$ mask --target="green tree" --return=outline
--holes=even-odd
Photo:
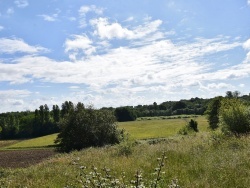
[[[123,135],[123,131],[119,131],[115,122],[116,121],[115,117],[111,111],[107,110],[96,110],[91,107],[86,108],[82,108],[78,105],[75,109],[65,116],[65,118],[61,120],[60,124],[61,130],[55,142],[58,143],[58,147],[60,151],[67,152],[74,150],[79,150],[87,147],[94,146],[103,146],[109,144],[115,144],[120,142]]]
[[[118,107],[120,108],[116,108],[114,114],[115,112],[115,114],[117,121],[122,122],[129,121],[133,121],[137,119],[135,118],[137,118],[135,113],[133,109],[128,107]]]
[[[221,104],[221,102],[223,98],[224,97],[218,96],[220,97],[214,97],[216,98],[212,99],[208,105],[207,109],[205,113],[208,120],[209,126],[212,130],[216,130],[214,129],[218,128],[219,124],[219,112]]]
[[[60,110],[58,106],[59,105],[53,105],[52,109],[53,119],[54,123],[58,123],[60,120]]]

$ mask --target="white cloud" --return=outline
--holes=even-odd
[[[70,86],[69,89],[76,90],[76,89],[80,89],[80,87],[78,86]]]
[[[157,20],[144,23],[144,25],[140,26],[137,27],[133,29],[129,29],[124,27],[120,24],[116,22],[117,23],[109,23],[108,19],[106,18],[97,18],[99,19],[94,19],[90,21],[91,25],[95,28],[94,34],[99,36],[102,39],[111,39],[115,38],[124,39],[139,39],[144,37],[157,31],[162,22],[161,20]]]
[[[209,65],[202,63],[202,58],[209,54],[213,54],[235,48],[239,43],[227,43],[221,39],[221,41],[213,40],[199,39],[197,42],[189,44],[175,44],[168,40],[154,41],[156,42],[143,46],[130,48],[126,47],[122,47],[114,49],[110,49],[107,53],[100,55],[90,55],[87,59],[81,60],[77,60],[73,63],[71,62],[58,62],[48,58],[40,56],[26,56],[17,59],[10,64],[0,63],[0,81],[7,81],[13,83],[28,82],[34,79],[44,82],[60,83],[85,84],[91,88],[95,82],[95,92],[102,92],[108,88],[122,88],[118,91],[122,91],[126,88],[128,91],[137,92],[136,88],[143,86],[144,90],[139,89],[141,92],[150,91],[150,88],[155,88],[160,85],[158,89],[167,88],[163,91],[168,91],[175,90],[182,87],[186,88],[192,85],[199,86],[196,81],[206,82],[211,80],[216,81],[248,77],[250,72],[250,65],[244,64],[217,71],[210,71]],[[66,51],[70,52],[87,50],[92,47],[91,41],[85,36],[73,36],[72,40],[68,39],[65,43]]]
[[[23,108],[24,100],[31,95],[31,92],[27,90],[0,90],[0,94],[1,106],[0,112],[12,111],[14,109],[16,111],[23,110]]]
[[[69,53],[70,55],[70,59],[75,60],[76,60],[76,56],[80,54],[90,55],[95,52],[95,47],[92,46],[92,42],[93,43],[88,37],[89,36],[83,35],[74,35],[73,34],[72,39],[66,39],[64,46],[65,46],[65,52]]]
[[[87,26],[86,15],[91,12],[96,13],[94,14],[101,15],[103,12],[103,8],[99,8],[94,5],[90,5],[92,6],[81,6],[79,10],[78,9],[79,17],[79,24],[80,28],[83,28]]]
[[[243,43],[243,48],[246,50],[250,50],[250,39],[249,39]]]
[[[90,5],[92,6],[81,6],[79,10],[80,11],[78,11],[80,16],[84,16],[89,12],[93,12],[99,15],[103,13],[103,9],[101,8],[96,7],[95,5]]]
[[[0,54],[4,53],[8,54],[21,53],[28,53],[32,54],[33,53],[46,52],[49,51],[45,48],[38,46],[31,46],[24,42],[22,39],[14,38],[8,39],[10,38],[0,38]]]
[[[132,16],[128,17],[124,22],[129,22],[134,20],[134,17]]]
[[[52,22],[57,21],[58,14],[48,15],[42,14],[44,15],[37,15],[41,17],[46,21]]]
[[[247,0],[247,4],[250,5],[250,0]]]
[[[16,6],[20,8],[24,8],[28,6],[29,4],[27,0],[16,0],[15,2]]]
[[[0,25],[0,30],[1,32],[4,28],[4,27]]]
[[[248,39],[248,40],[244,42],[242,46],[243,46],[244,49],[248,51],[248,54],[247,52],[246,57],[243,63],[249,63],[250,61],[250,39]]]

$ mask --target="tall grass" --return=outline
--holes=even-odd
[[[249,187],[250,183],[250,162],[249,158],[250,154],[250,136],[238,138],[222,138],[218,135],[212,136],[208,133],[199,133],[192,136],[180,136],[173,139],[168,139],[163,142],[151,145],[146,143],[132,146],[134,151],[129,155],[120,155],[119,150],[119,146],[113,146],[102,148],[91,148],[83,150],[79,152],[73,152],[69,154],[60,154],[53,158],[38,165],[24,169],[18,169],[14,170],[8,169],[0,169],[1,174],[1,179],[7,187],[62,187],[73,184],[77,181],[76,177],[79,173],[79,166],[86,166],[90,169],[94,165],[97,169],[101,169],[107,167],[111,169],[115,172],[117,177],[121,176],[122,172],[125,172],[126,181],[132,180],[137,170],[141,171],[144,179],[152,179],[155,166],[157,166],[157,159],[165,150],[167,158],[164,169],[163,180],[159,187],[165,187],[170,183],[172,179],[178,179],[181,186],[190,188],[199,187]]]

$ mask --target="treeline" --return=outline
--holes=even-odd
[[[189,115],[191,114],[196,115],[203,115],[206,110],[208,104],[210,100],[211,99],[204,99],[196,97],[197,98],[192,98],[188,100],[172,101],[167,101],[160,104],[158,105],[155,101],[153,104],[147,105],[128,106],[116,108],[112,108],[112,107],[108,108],[104,107],[104,109],[109,109],[115,111],[118,109],[121,111],[121,108],[125,108],[128,110],[133,111],[133,115],[135,114],[136,117],[146,117],[165,116],[180,115],[184,114]]]
[[[74,110],[74,104],[70,101],[66,101],[61,105],[61,109],[58,105],[53,105],[51,110],[46,104],[41,106],[34,111],[16,112],[12,112],[4,113],[0,114],[0,139],[6,139],[23,138],[36,137],[59,132],[60,128],[59,123],[70,111]],[[188,100],[172,101],[167,101],[158,105],[155,101],[152,105],[143,105],[120,107],[116,108],[108,107],[101,108],[103,109],[112,111],[116,117],[117,121],[132,121],[139,117],[165,116],[178,115],[184,114],[203,115],[206,110],[209,103],[212,99],[204,99],[196,97]],[[239,96],[239,92],[234,92],[228,91],[226,94],[228,97],[235,96],[242,100],[250,102],[250,95]],[[79,102],[76,106],[84,106],[84,104]]]
[[[4,113],[0,114],[0,139],[4,139],[25,138],[36,137],[50,134],[59,132],[59,124],[60,120],[66,116],[74,107],[73,103],[69,101],[65,101],[62,105],[60,110],[59,105],[53,105],[52,110],[50,110],[47,104],[41,106],[33,112],[29,111],[21,112],[12,112]],[[83,105],[81,102],[76,105]]]

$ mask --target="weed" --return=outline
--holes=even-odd
[[[98,168],[94,166],[92,166],[89,171],[88,168],[79,164],[79,160],[77,161],[73,161],[72,164],[77,166],[79,170],[79,174],[76,177],[76,181],[66,186],[65,188],[81,187],[86,188],[105,188],[109,187],[116,188],[147,188],[145,187],[155,188],[160,187],[160,183],[162,180],[162,176],[165,172],[162,171],[165,164],[166,156],[165,152],[164,152],[161,157],[157,159],[158,163],[156,168],[154,169],[155,171],[153,174],[152,179],[143,179],[142,171],[141,170],[137,170],[134,176],[134,179],[130,180],[131,181],[126,180],[125,172],[123,172],[119,175],[118,175],[110,169],[106,167],[100,170],[96,169]],[[171,186],[170,184],[169,187],[177,187],[175,188],[180,187],[177,180],[172,180]]]

